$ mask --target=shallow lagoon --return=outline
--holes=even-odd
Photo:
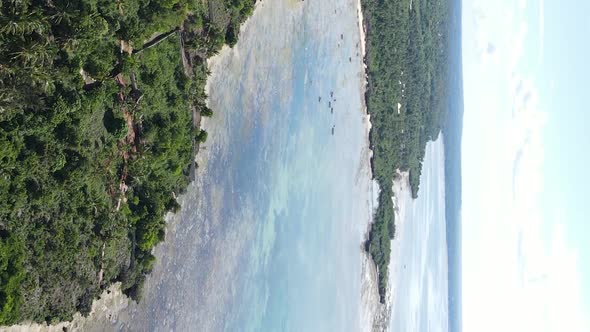
[[[367,144],[367,119],[362,106],[364,76],[357,16],[357,2],[348,0],[324,0],[320,1],[263,1],[244,27],[238,43],[233,50],[225,50],[209,64],[213,73],[208,86],[211,107],[215,112],[214,117],[203,122],[209,133],[209,140],[198,156],[199,168],[196,182],[182,198],[182,211],[171,219],[165,243],[156,249],[158,260],[146,284],[143,302],[120,314],[115,325],[120,328],[174,329],[178,330],[357,331],[361,329],[361,243],[371,212],[372,193]]]

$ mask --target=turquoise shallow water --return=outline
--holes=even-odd
[[[292,20],[291,25],[273,21],[261,24],[267,32],[266,36],[254,33],[255,47],[244,46],[220,62],[219,66],[232,72],[222,71],[212,79],[210,96],[213,109],[236,109],[235,114],[228,114],[223,127],[237,127],[240,134],[231,138],[226,151],[209,161],[216,163],[230,156],[236,158],[234,148],[242,145],[240,159],[227,163],[236,166],[231,178],[247,197],[256,197],[251,203],[226,211],[230,215],[241,214],[245,208],[252,217],[252,233],[239,264],[235,295],[229,302],[224,328],[228,330],[288,330],[299,331],[322,330],[358,330],[360,309],[360,235],[367,218],[367,188],[357,184],[363,173],[359,171],[368,160],[363,159],[362,150],[366,140],[361,103],[360,79],[361,75],[360,56],[356,55],[358,36],[354,2],[335,2],[316,5],[270,3],[274,16]],[[217,77],[225,76],[219,83],[231,87],[232,74],[235,82],[240,82],[235,89],[215,90]],[[243,36],[245,46],[250,42],[248,28]],[[328,24],[327,18],[339,18],[338,24]],[[224,170],[217,177],[223,178],[228,175]],[[258,94],[272,97],[260,99]],[[251,25],[259,25],[255,18]]]
[[[146,285],[144,300],[121,315],[115,325],[122,329],[140,326],[156,330],[297,331],[359,331],[361,324],[361,243],[371,212],[372,197],[367,144],[366,116],[362,110],[362,57],[360,53],[356,1],[340,0],[316,1],[265,1],[259,5],[253,17],[246,25],[235,48],[224,52],[212,62],[209,86],[210,106],[215,112],[214,118],[205,120],[204,126],[209,132],[209,140],[198,157],[199,167],[197,180],[182,198],[182,211],[171,219],[165,243],[156,250],[158,261]]]

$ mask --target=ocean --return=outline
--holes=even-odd
[[[396,216],[396,235],[392,243],[392,254],[390,264],[389,284],[391,288],[391,312],[390,331],[444,332],[449,331],[448,261],[445,214],[445,151],[443,134],[436,141],[427,143],[420,181],[420,188],[417,199],[412,199],[407,178],[397,179],[394,185],[395,202],[399,212]]]

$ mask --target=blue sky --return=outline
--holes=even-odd
[[[465,331],[590,331],[590,287],[583,280],[590,280],[590,201],[587,194],[590,183],[590,171],[586,170],[590,164],[590,110],[587,105],[590,94],[590,16],[590,1],[524,0],[463,0],[463,64],[465,99],[463,150],[463,314]]]

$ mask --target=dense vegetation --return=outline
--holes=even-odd
[[[446,58],[448,5],[446,0],[404,0],[400,1],[362,0],[367,36],[367,47],[368,85],[366,100],[373,125],[370,136],[374,155],[372,161],[373,174],[380,186],[379,203],[366,245],[367,249],[379,270],[379,291],[382,301],[385,295],[390,253],[390,240],[394,238],[395,230],[391,185],[397,170],[408,171],[412,194],[415,198],[418,192],[421,167],[427,141],[437,138],[446,113]]]
[[[205,106],[204,85],[207,73],[205,59],[226,43],[235,43],[241,22],[252,12],[255,0],[79,0],[3,0],[0,9],[0,326],[25,320],[42,321],[68,320],[77,311],[88,313],[93,299],[113,281],[121,281],[125,292],[135,298],[139,297],[143,279],[153,264],[152,248],[164,238],[166,211],[177,209],[176,195],[187,187],[194,152],[207,136],[198,126],[200,115],[210,116],[213,112]]]

